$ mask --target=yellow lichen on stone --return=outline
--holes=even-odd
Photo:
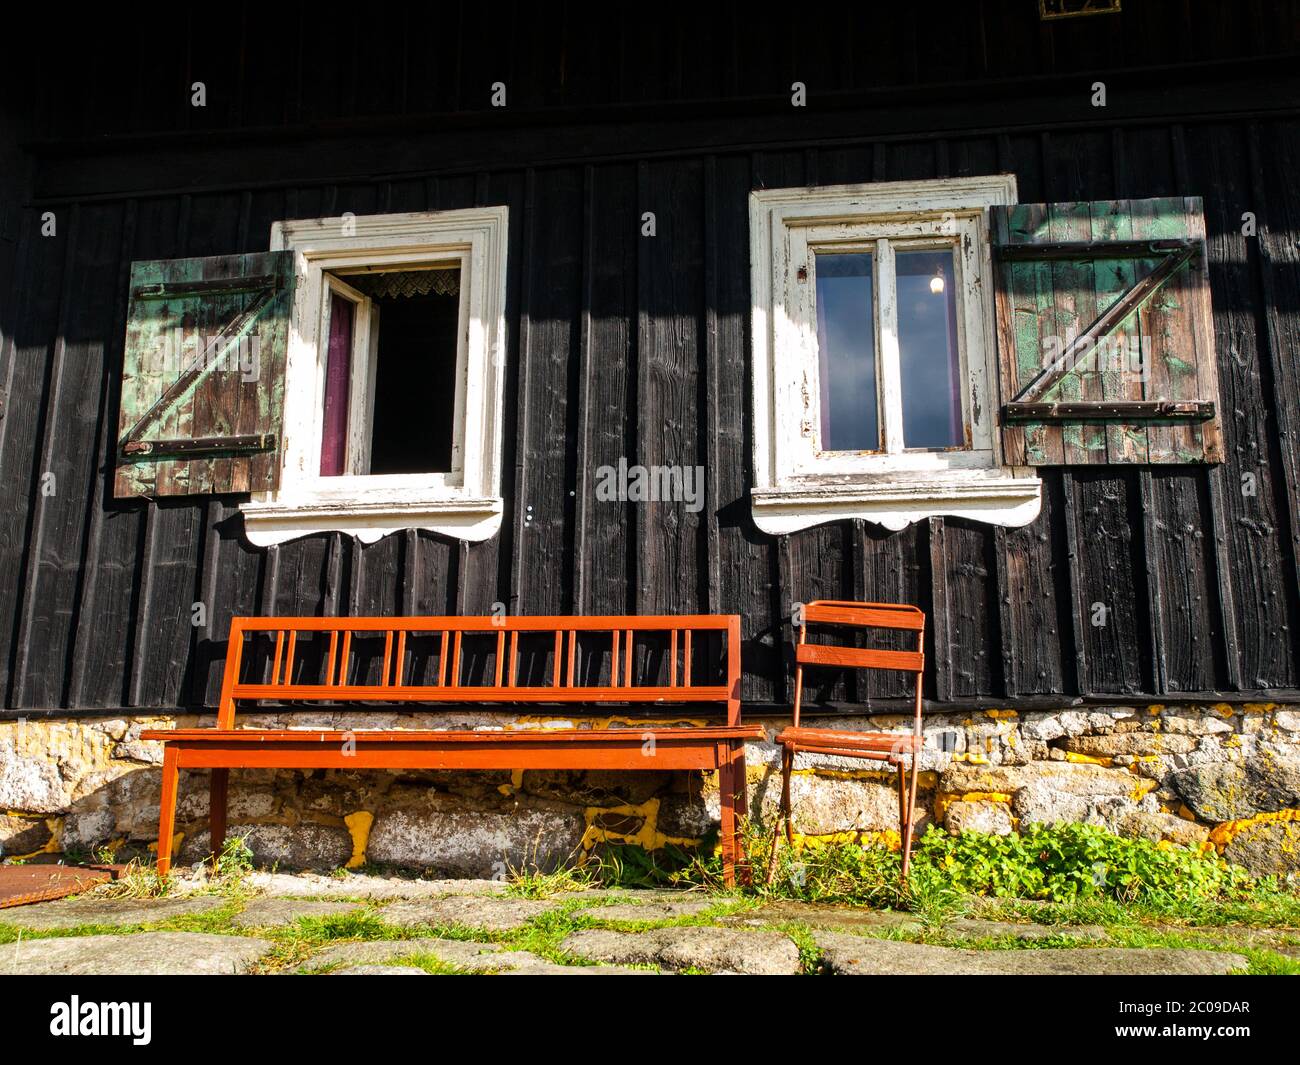
[[[1094,756],[1072,751],[1065,751],[1065,760],[1070,763],[1081,764],[1093,764],[1105,767],[1111,767],[1113,763],[1113,758],[1108,756]]]
[[[1262,813],[1249,818],[1223,822],[1211,829],[1207,843],[1222,853],[1235,837],[1252,827],[1273,823],[1300,822],[1300,809],[1292,809]]]
[[[42,818],[38,815],[34,815],[13,811],[7,811],[8,816],[19,817],[30,820],[44,820],[50,837],[41,848],[26,854],[5,856],[10,860],[19,861],[26,861],[44,854],[56,854],[62,851],[61,839],[63,828],[63,817]]]
[[[949,806],[955,802],[990,802],[1009,806],[1013,797],[1011,793],[986,791],[974,791],[972,792],[936,792],[933,802],[933,816],[935,821],[942,821]]]
[[[510,796],[518,792],[522,787],[523,783],[524,769],[513,769],[511,772],[511,779],[509,783],[504,783],[498,786],[498,792],[505,796]]]
[[[551,715],[521,715],[504,725],[505,731],[528,730],[539,728],[578,728],[596,730],[612,729],[615,725],[629,728],[709,727],[719,722],[703,718],[681,718],[677,719],[655,718],[639,718],[616,715],[604,717],[584,717],[576,719]]]
[[[358,868],[365,863],[369,834],[374,821],[374,814],[363,810],[344,816],[343,821],[351,837],[353,846],[353,852],[346,864],[346,868]]]
[[[796,849],[820,850],[827,847],[848,844],[870,845],[883,846],[891,850],[901,850],[901,836],[897,830],[848,830],[816,835],[794,832],[794,844]]]
[[[628,804],[613,806],[591,806],[584,809],[585,829],[579,846],[585,858],[598,842],[616,842],[638,846],[648,851],[656,850],[670,843],[684,847],[697,846],[701,841],[697,838],[672,836],[659,832],[657,823],[661,799],[653,797],[640,804]],[[634,832],[622,832],[597,824],[598,817],[611,814],[641,819],[640,827]]]
[[[1018,718],[1018,711],[1011,709],[991,709],[983,712],[989,717],[994,720],[1005,720]]]

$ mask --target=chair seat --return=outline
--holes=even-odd
[[[792,751],[799,750],[812,753],[838,754],[882,760],[892,760],[900,756],[917,752],[921,745],[916,735],[909,733],[866,732],[790,727],[778,734],[776,742]]]

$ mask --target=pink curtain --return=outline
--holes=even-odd
[[[348,421],[354,306],[353,302],[333,293],[331,299],[321,450],[321,476],[336,476],[346,473],[347,454]]]

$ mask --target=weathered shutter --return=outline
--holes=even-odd
[[[273,489],[278,485],[282,436],[283,377],[294,276],[292,252],[271,252],[217,257],[136,262],[132,264],[120,410],[115,497],[235,493]]]
[[[1117,463],[1196,463],[1221,461],[1217,375],[1205,251],[1205,224],[1199,197],[1019,205],[991,208],[993,254],[997,279],[997,321],[1002,434],[1006,462],[1017,465]]]

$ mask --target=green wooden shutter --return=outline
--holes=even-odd
[[[292,252],[271,252],[217,257],[136,262],[132,265],[120,408],[115,497],[238,493],[273,489],[278,486],[282,436],[283,378],[294,277]]]
[[[1217,375],[1205,249],[1205,224],[1199,197],[997,206],[991,209],[991,230],[997,281],[997,322],[1002,431],[1005,460],[1012,465],[1071,465],[1105,463],[1209,463],[1221,461]]]

